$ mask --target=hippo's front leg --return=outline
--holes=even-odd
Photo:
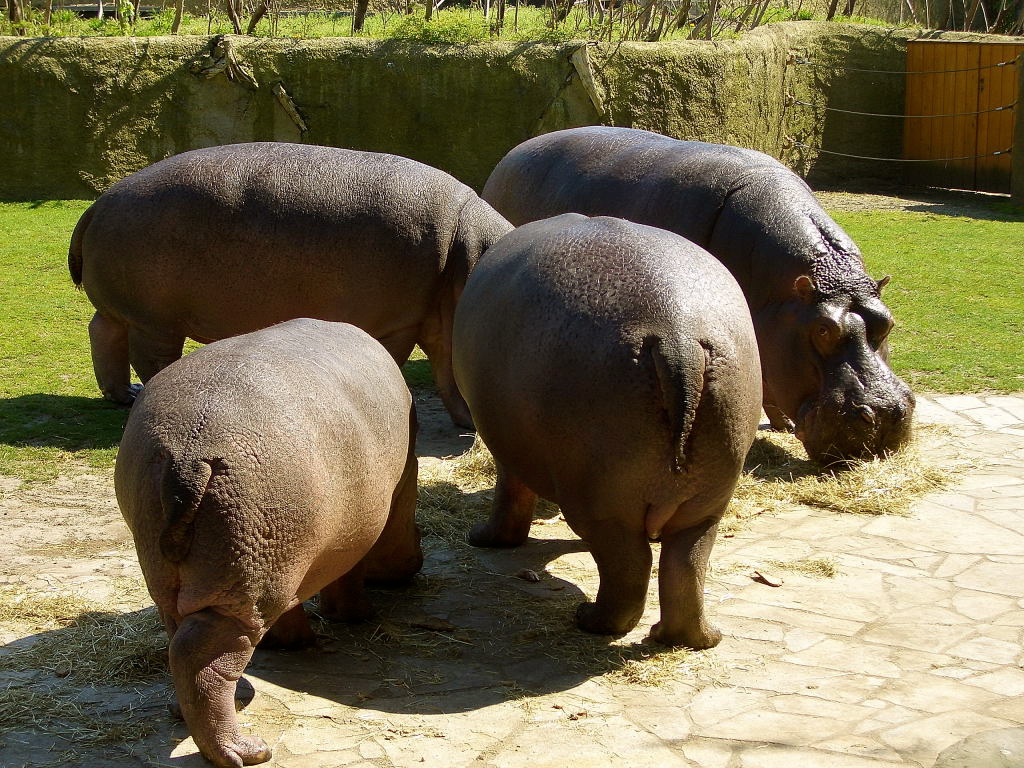
[[[625,634],[638,623],[643,613],[651,573],[652,559],[651,548],[645,532],[604,518],[600,523],[594,524],[585,537],[598,568],[599,576],[599,587],[596,601],[580,603],[576,613],[576,621],[580,629],[597,634],[618,635]],[[567,521],[571,523],[574,517],[570,510],[565,510]]]
[[[373,612],[372,606],[365,594],[364,587],[366,569],[364,562],[360,562],[348,572],[321,589],[319,604],[321,613],[330,620],[339,621],[359,621],[369,618]]]
[[[698,525],[664,534],[659,565],[659,589],[661,612],[661,620],[652,628],[651,637],[662,644],[673,646],[685,646],[696,649],[704,649],[716,646],[721,640],[721,632],[707,621],[704,605],[704,584],[710,553],[715,541],[720,514],[708,517]]]
[[[472,527],[468,537],[469,543],[478,547],[512,547],[520,545],[528,538],[538,496],[517,477],[508,471],[503,464],[495,460],[496,476],[495,493],[489,520]]]
[[[308,617],[302,604],[300,603],[288,610],[278,618],[264,635],[259,644],[261,649],[282,649],[295,650],[312,646],[316,644],[316,636],[310,625]]]
[[[420,532],[415,521],[417,497],[417,478],[418,462],[414,451],[416,428],[415,410],[410,417],[410,448],[403,474],[393,495],[389,517],[382,532],[374,546],[361,563],[366,580],[375,584],[398,585],[408,583],[422,567],[423,557],[420,541]]]
[[[442,300],[439,304],[439,308],[429,315],[422,325],[418,342],[430,362],[432,375],[437,386],[439,395],[454,424],[469,429],[474,429],[474,422],[467,403],[462,395],[454,378],[452,358],[452,316],[454,312],[453,302]]]
[[[181,710],[196,744],[202,754],[215,765],[232,767],[262,763],[270,759],[271,751],[263,740],[255,736],[244,736],[240,733],[235,712],[234,697],[236,685],[252,655],[258,637],[244,630],[237,621],[211,609],[205,609],[184,617],[171,639],[169,651],[170,666]]]

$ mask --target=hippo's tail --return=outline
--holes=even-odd
[[[643,353],[650,356],[662,395],[662,404],[668,414],[672,448],[672,470],[676,473],[682,472],[685,464],[687,445],[700,401],[706,382],[706,374],[710,359],[710,351],[704,343],[688,340],[678,344],[654,334],[644,339]]]
[[[94,206],[90,206],[80,218],[73,232],[69,248],[68,265],[71,278],[77,288],[82,289],[82,276],[83,268],[82,245],[84,234],[94,214]]]
[[[212,464],[204,459],[187,462],[180,462],[171,457],[165,464],[161,478],[160,495],[165,523],[159,542],[161,552],[170,562],[182,562],[190,551],[194,528],[194,518],[213,474]]]

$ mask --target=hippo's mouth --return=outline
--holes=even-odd
[[[817,405],[815,399],[807,399],[799,406],[794,423],[794,432],[797,439],[804,443],[808,435],[813,429],[813,424],[817,409]]]

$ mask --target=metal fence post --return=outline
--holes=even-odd
[[[1014,137],[1011,150],[1011,195],[1014,202],[1019,205],[1024,205],[1024,55],[1020,55],[1017,60],[1016,66],[1017,72],[1017,99],[1015,109],[1015,120]]]

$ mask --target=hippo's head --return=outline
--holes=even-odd
[[[865,277],[860,290],[831,293],[819,292],[810,276],[802,275],[793,284],[793,299],[777,308],[772,327],[765,327],[767,349],[762,349],[767,397],[794,422],[795,431],[811,458],[822,463],[879,456],[900,446],[908,440],[915,400],[908,386],[892,372],[887,363],[887,337],[893,325],[892,316],[880,297],[888,277],[876,283]]]

